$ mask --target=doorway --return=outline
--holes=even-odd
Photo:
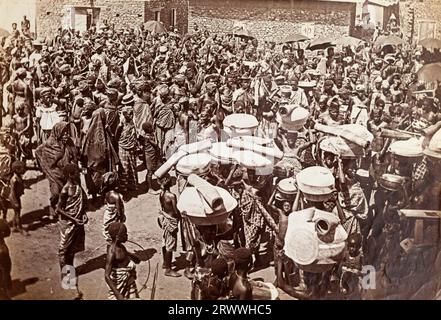
[[[97,25],[99,18],[100,12],[100,8],[77,7],[75,7],[75,12],[73,24],[73,28],[78,31],[82,32],[86,31],[92,27]]]

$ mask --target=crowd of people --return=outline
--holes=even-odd
[[[257,290],[248,273],[274,263],[275,286],[295,297],[303,299],[335,297],[359,299],[363,295],[359,284],[363,265],[373,265],[393,294],[408,290],[405,279],[424,282],[428,265],[412,264],[412,251],[403,249],[402,241],[412,236],[412,223],[399,218],[400,209],[440,210],[439,181],[441,152],[435,138],[440,125],[440,91],[435,83],[422,82],[417,73],[427,64],[440,61],[440,51],[406,45],[383,45],[377,43],[378,37],[389,37],[389,31],[376,32],[371,40],[351,46],[336,46],[330,42],[311,50],[302,43],[277,44],[237,34],[213,34],[197,28],[182,36],[177,30],[155,34],[140,26],[118,30],[107,24],[83,32],[61,29],[52,39],[33,39],[26,24],[22,33],[15,28],[9,38],[3,40],[0,52],[1,126],[0,141],[1,207],[4,219],[0,221],[0,288],[6,296],[10,286],[10,258],[4,239],[12,231],[28,234],[21,222],[21,196],[25,193],[23,175],[28,169],[41,170],[49,184],[50,220],[59,224],[61,232],[59,256],[62,273],[74,263],[75,254],[84,250],[88,202],[104,204],[103,239],[108,244],[105,278],[112,299],[138,298],[134,266],[140,260],[124,246],[130,232],[126,227],[125,203],[142,192],[158,195],[161,208],[158,223],[163,232],[162,256],[165,276],[182,276],[173,266],[173,254],[178,247],[180,232],[187,263],[184,275],[192,280],[193,299],[252,299]],[[173,180],[169,173],[159,178],[153,174],[183,145],[209,140],[213,143],[226,142],[230,137],[222,121],[232,114],[252,115],[259,122],[253,134],[269,141],[269,145],[283,153],[282,159],[273,164],[271,172],[262,172],[233,161],[227,164],[212,163],[209,171],[199,175],[211,184],[227,190],[239,203],[229,214],[228,224],[194,225],[177,206],[179,192],[172,191]],[[285,242],[290,216],[311,207],[335,214],[347,234],[346,249],[332,268],[323,272],[310,272],[286,255]],[[334,174],[335,188],[326,200],[314,201],[302,195],[296,177],[303,169],[324,167]],[[351,124],[364,127],[374,137],[358,152],[340,153],[329,137]],[[308,111],[302,127],[293,129],[282,118],[298,108]],[[292,178],[296,191],[291,197],[279,198],[280,182]],[[407,144],[400,153],[391,151],[391,144],[406,139]],[[433,263],[438,253],[435,245],[426,249]],[[263,252],[264,242],[273,243],[274,252]],[[6,222],[8,209],[14,209],[11,223]],[[139,181],[139,167],[146,169],[146,176]]]

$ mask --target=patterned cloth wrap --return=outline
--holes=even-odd
[[[158,218],[158,224],[163,231],[163,237],[162,246],[166,248],[167,251],[176,251],[177,247],[177,236],[179,225],[179,220],[170,216],[165,211],[160,210],[160,214]]]
[[[117,290],[120,292],[125,299],[138,299],[139,297],[138,290],[136,284],[136,270],[135,265],[131,260],[127,267],[116,268],[112,268],[111,277],[110,275],[111,280],[115,282]],[[116,296],[114,292],[108,287],[109,291],[108,300],[116,300]]]

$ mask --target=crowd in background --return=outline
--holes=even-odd
[[[20,32],[15,25],[10,36],[3,39],[0,54],[1,123],[0,144],[1,203],[3,214],[0,240],[9,235],[6,211],[13,208],[12,230],[28,234],[20,221],[25,170],[41,170],[49,182],[50,220],[59,222],[61,231],[60,266],[74,265],[74,255],[84,249],[87,202],[104,203],[104,238],[108,245],[106,281],[114,298],[126,298],[138,295],[132,276],[137,258],[122,245],[127,239],[124,203],[142,193],[158,194],[156,180],[161,185],[160,198],[161,206],[160,225],[164,232],[163,254],[165,274],[174,277],[181,275],[172,268],[172,253],[177,250],[178,229],[186,239],[191,234],[200,241],[185,240],[188,264],[184,274],[195,281],[195,266],[211,267],[211,283],[201,282],[202,297],[208,299],[226,298],[249,299],[252,295],[247,273],[269,263],[262,258],[262,241],[274,241],[275,285],[298,298],[361,297],[358,281],[363,265],[374,265],[384,281],[397,292],[409,292],[405,278],[424,283],[427,269],[438,255],[436,246],[429,249],[426,264],[412,263],[414,256],[407,254],[401,245],[413,229],[399,218],[399,209],[440,210],[439,181],[441,153],[431,139],[440,127],[440,91],[437,80],[425,81],[421,75],[423,68],[441,61],[440,51],[398,43],[389,44],[379,40],[401,36],[396,20],[392,19],[385,30],[377,31],[371,40],[344,46],[327,43],[306,47],[307,42],[274,43],[239,34],[215,34],[196,28],[184,36],[176,29],[153,34],[142,25],[118,30],[106,23],[85,32],[61,29],[53,38],[33,39],[25,21]],[[240,203],[231,214],[232,228],[224,232],[218,227],[182,227],[184,218],[176,207],[177,196],[170,190],[171,178],[155,179],[153,174],[181,145],[209,139],[214,143],[227,140],[223,120],[230,114],[252,114],[259,123],[255,134],[270,141],[285,155],[268,176],[236,165],[214,166],[205,179],[228,190]],[[299,209],[303,200],[303,207],[312,206],[336,214],[348,234],[346,255],[331,271],[311,274],[302,270],[283,252],[288,214]],[[329,201],[312,203],[298,197],[283,201],[273,201],[277,183],[313,166],[326,167],[334,174],[336,189]],[[344,157],[319,148],[327,134],[316,130],[317,124],[335,128],[348,124],[363,125],[374,137],[362,153]],[[304,126],[294,132],[283,128],[276,117],[286,105],[307,109],[309,116]],[[389,148],[401,135],[420,141],[424,154],[405,156],[394,155]],[[388,174],[402,179],[396,189],[385,186]],[[2,263],[1,287],[7,291],[7,263]],[[147,174],[139,180],[139,172],[145,169]]]

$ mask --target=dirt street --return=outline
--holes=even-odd
[[[13,266],[12,274],[13,284],[13,299],[73,299],[77,292],[73,290],[66,290],[61,287],[58,257],[59,230],[57,224],[50,224],[42,217],[48,214],[49,185],[40,172],[30,170],[24,175],[29,187],[25,191],[22,201],[23,205],[22,220],[29,230],[29,235],[25,236],[17,233],[12,234],[6,241],[10,249]],[[147,194],[143,194],[125,203],[129,239],[137,244],[127,243],[127,249],[134,251],[140,251],[139,255],[142,261],[137,268],[138,277],[137,282],[140,295],[142,299],[150,300],[154,271],[159,262],[159,271],[155,299],[190,299],[190,280],[184,277],[176,278],[165,277],[162,272],[161,265],[161,231],[157,223],[157,217],[159,201],[157,196]],[[89,222],[86,226],[86,250],[75,257],[75,265],[79,274],[79,286],[85,300],[107,299],[107,288],[104,278],[105,255],[106,249],[102,232],[103,207],[88,212]],[[262,278],[269,282],[274,281],[274,272],[272,266],[251,274],[252,278]],[[178,253],[177,266],[183,274],[184,260]],[[140,182],[144,182],[145,172],[140,172]],[[12,213],[8,212],[8,220],[12,220]],[[141,289],[145,282],[147,288]],[[289,298],[284,294],[281,298]]]

